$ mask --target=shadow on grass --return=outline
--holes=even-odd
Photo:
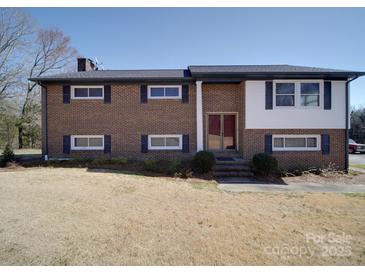
[[[182,176],[175,176],[174,174],[148,171],[143,169],[139,169],[117,168],[113,168],[107,167],[109,168],[101,167],[87,167],[87,172],[102,173],[111,173],[118,174],[131,175],[138,176],[153,177],[158,178],[156,177],[167,178],[192,179],[197,179],[210,181],[214,179],[211,173],[205,174],[198,174],[194,173],[193,175],[188,177]]]
[[[99,168],[92,168],[88,167],[87,170],[87,172],[100,173],[107,173],[122,174],[127,175],[144,176],[148,176],[144,173],[139,171],[125,170],[117,169]],[[158,175],[156,173],[155,176],[150,176],[153,177],[158,177]]]

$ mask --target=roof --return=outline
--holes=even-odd
[[[203,66],[199,65],[195,66],[189,66],[190,71],[194,74],[195,73],[290,73],[294,72],[306,73],[311,72],[309,73],[338,72],[348,72],[348,71],[333,69],[312,67],[298,66],[288,65],[283,65],[221,65]]]
[[[36,81],[42,81],[79,80],[83,79],[100,80],[128,80],[151,79],[155,79],[159,78],[166,79],[183,79],[189,77],[190,75],[189,71],[182,69],[162,69],[160,70],[97,70],[91,71],[71,72],[53,75],[37,77],[32,78],[29,80]]]
[[[31,81],[40,82],[48,82],[63,81],[76,82],[109,81],[179,81],[184,80],[191,81],[199,78],[224,79],[236,78],[245,79],[268,78],[284,78],[305,77],[342,79],[352,78],[365,75],[365,72],[360,72],[345,70],[312,67],[285,65],[217,65],[193,65],[185,69],[168,69],[146,70],[102,70],[90,71],[74,72],[30,78]]]

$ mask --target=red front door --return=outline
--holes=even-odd
[[[208,117],[208,150],[236,150],[237,145],[236,144],[236,115],[232,114],[209,114]]]

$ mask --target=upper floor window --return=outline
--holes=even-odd
[[[74,99],[103,99],[104,97],[104,86],[72,86],[71,89],[71,98]]]
[[[301,106],[319,106],[320,102],[320,87],[319,83],[301,83],[300,86]]]
[[[274,82],[274,97],[275,107],[307,107],[318,108],[321,104],[321,94],[323,94],[323,81],[313,80],[292,80],[294,81],[286,80],[278,80]]]
[[[151,99],[181,99],[181,86],[148,86],[148,98]]]
[[[295,104],[295,84],[293,83],[276,83],[276,106],[294,106]]]
[[[71,138],[71,150],[103,150],[104,148],[104,136],[102,135],[72,135]]]

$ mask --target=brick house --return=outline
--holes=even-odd
[[[186,158],[201,150],[209,150],[218,155],[238,155],[245,159],[251,159],[255,153],[264,152],[270,153],[278,159],[280,167],[286,168],[315,166],[324,167],[332,163],[344,170],[348,165],[347,151],[349,120],[349,82],[365,74],[360,72],[286,65],[190,66],[186,69],[150,70],[96,70],[91,60],[84,58],[78,58],[78,72],[47,76],[29,79],[42,86],[42,153],[47,158],[91,157],[103,155],[161,159]]]

